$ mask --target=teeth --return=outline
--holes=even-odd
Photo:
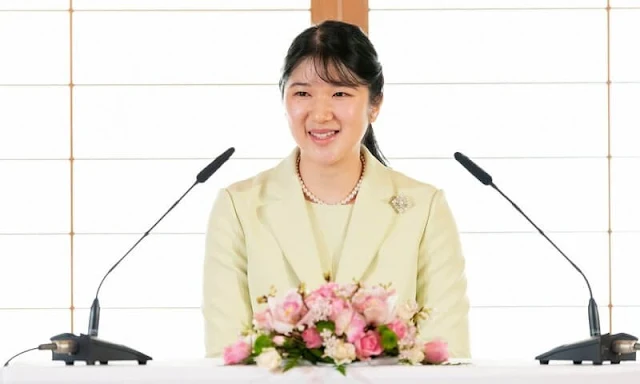
[[[333,131],[330,131],[332,132],[322,133],[316,133],[310,132],[311,135],[315,137],[320,139],[324,139],[334,135],[337,132]]]

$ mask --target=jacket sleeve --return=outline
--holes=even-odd
[[[462,252],[458,229],[446,199],[442,190],[437,190],[432,200],[427,221],[422,239],[420,244],[417,283],[417,301],[419,306],[424,306],[431,311],[431,317],[419,325],[421,338],[425,341],[440,340],[448,343],[450,358],[471,358],[468,321],[469,305],[467,294],[467,283],[465,271],[465,262]]]
[[[220,357],[225,347],[235,342],[243,329],[250,325],[252,316],[247,279],[247,258],[243,231],[231,195],[228,190],[222,189],[217,196],[210,214],[205,240],[205,252],[203,272],[203,295],[202,312],[204,319],[204,328],[206,357]]]

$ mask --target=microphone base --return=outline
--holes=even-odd
[[[631,335],[623,333],[618,334],[604,334],[599,336],[595,336],[585,340],[559,346],[544,353],[535,358],[543,365],[547,365],[551,361],[571,361],[575,364],[581,364],[586,361],[590,362],[594,365],[601,365],[605,362],[609,362],[612,364],[618,364],[623,361],[636,361],[636,352],[630,353],[620,354],[613,351],[612,346],[614,341],[623,340],[630,340],[637,341],[638,339]]]
[[[71,341],[76,343],[75,353],[58,353],[52,350],[52,361],[64,361],[66,365],[73,365],[78,361],[83,361],[88,365],[94,365],[98,363],[101,365],[107,365],[109,361],[137,361],[139,365],[146,365],[147,361],[152,360],[151,357],[133,349],[123,345],[116,344],[83,334],[77,335],[67,333],[63,333],[55,336],[50,339],[52,342],[59,341]]]

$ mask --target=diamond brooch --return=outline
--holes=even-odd
[[[402,195],[397,195],[391,199],[390,203],[395,210],[396,210],[396,212],[401,214],[405,212],[414,205],[413,204],[413,203],[409,197]]]

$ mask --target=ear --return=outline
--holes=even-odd
[[[371,123],[375,122],[379,114],[383,101],[383,96],[382,94],[371,104],[369,114],[369,122]]]

